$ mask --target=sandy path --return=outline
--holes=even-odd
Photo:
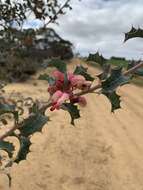
[[[88,105],[86,109],[82,109],[81,112],[82,118],[76,122],[76,126],[72,127],[69,123],[70,118],[67,113],[62,111],[50,113],[52,121],[45,126],[42,134],[40,133],[35,134],[32,138],[33,144],[27,160],[22,162],[18,165],[14,165],[12,169],[13,183],[12,190],[93,190],[143,190],[143,109],[143,89],[132,85],[127,85],[118,90],[122,97],[122,109],[113,114],[110,113],[110,105],[105,97],[91,94],[87,95]],[[41,98],[41,99],[45,97],[45,84],[37,81],[37,86],[33,86],[32,82],[25,85],[18,84],[7,86],[7,92],[13,91],[19,92]],[[3,179],[3,184],[0,180],[0,185],[4,187],[0,189],[6,189],[6,179]],[[95,70],[90,67],[90,72],[95,73]]]

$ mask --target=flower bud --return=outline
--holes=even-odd
[[[79,75],[76,75],[72,77],[70,81],[72,86],[72,87],[81,88],[82,84],[85,82],[85,78],[83,76]]]
[[[58,99],[64,94],[59,90],[55,92],[51,98],[51,101],[54,103],[58,101]]]
[[[64,81],[64,74],[61,72],[57,70],[55,70],[55,72],[54,70],[52,74],[56,79],[57,80]]]
[[[69,94],[67,93],[63,93],[61,97],[59,98],[57,102],[57,106],[60,106],[61,105],[68,100],[69,100]]]

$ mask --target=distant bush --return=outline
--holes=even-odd
[[[124,60],[127,60],[123,57],[118,57],[112,56],[111,59],[118,60],[126,61]]]
[[[40,63],[38,61],[34,60],[31,58],[26,58],[28,57],[23,58],[15,56],[9,55],[11,56],[8,56],[0,62],[0,79],[3,80],[10,82],[15,82],[24,81],[30,77],[30,75],[31,75],[35,74],[39,67],[40,67]]]

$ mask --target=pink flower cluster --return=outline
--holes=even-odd
[[[48,91],[50,93],[51,97],[52,105],[50,110],[52,111],[56,109],[60,109],[61,105],[66,102],[69,101],[69,102],[75,104],[73,103],[78,103],[79,105],[84,106],[86,105],[86,100],[84,97],[80,96],[78,96],[74,95],[74,91],[78,89],[83,90],[81,91],[87,90],[90,88],[91,84],[91,82],[86,80],[82,75],[75,75],[72,73],[68,72],[67,74],[66,85],[65,82],[65,77],[63,73],[57,70],[53,72],[52,75],[55,80],[55,83],[49,86]]]

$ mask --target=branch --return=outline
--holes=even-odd
[[[96,85],[85,91],[80,92],[75,94],[77,96],[79,96],[94,92],[96,90],[101,88],[102,87],[101,84],[97,84],[99,85]],[[5,133],[0,135],[0,141],[7,137],[8,136],[14,131],[20,127],[20,125],[14,125],[14,126],[7,130]],[[126,76],[133,73],[134,71],[143,66],[143,62],[140,62],[140,63],[128,70],[124,72],[125,77]],[[46,104],[42,105],[41,106],[40,111],[43,113],[45,113],[46,109],[48,109],[51,105],[51,101],[49,100]]]
[[[103,85],[100,84],[96,85],[85,91],[80,92],[75,94],[75,95],[79,96],[84,95],[88,93],[91,93],[98,89],[102,87],[102,86]],[[143,66],[143,62],[140,62],[140,63],[136,65],[130,69],[124,72],[123,75],[126,76],[133,73],[133,72]]]
[[[55,14],[48,22],[44,24],[44,28],[47,28],[45,27],[57,19],[54,18],[57,18],[58,15],[61,14],[61,13],[65,7],[70,1],[71,0],[66,0],[66,1],[61,7]]]
[[[124,72],[124,76],[126,76],[130,74],[134,73],[134,71],[135,71],[141,67],[143,66],[143,61],[141,62],[128,70]]]

